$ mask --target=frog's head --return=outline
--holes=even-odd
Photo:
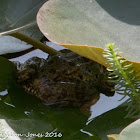
[[[28,82],[34,78],[37,74],[37,72],[40,66],[41,68],[42,66],[43,65],[45,60],[37,57],[34,57],[29,59],[24,63],[16,62],[12,62],[14,63],[16,67],[16,72],[17,70],[16,74],[17,82],[19,83],[23,83]]]
[[[19,62],[14,62],[14,63],[16,67],[16,78],[18,83],[23,83],[28,81],[32,78],[35,73],[35,69],[32,67],[25,67],[24,64],[20,64]]]

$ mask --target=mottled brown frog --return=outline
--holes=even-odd
[[[30,94],[34,95],[49,105],[65,106],[70,107],[88,107],[95,103],[99,98],[100,93],[102,93],[108,96],[111,96],[115,93],[110,90],[114,87],[114,84],[108,82],[107,78],[108,72],[105,67],[93,61],[72,52],[68,52],[70,53],[61,53],[54,56],[50,57],[46,60],[42,59],[43,58],[34,57],[28,60],[23,64],[17,63],[17,82],[22,85],[23,88]]]

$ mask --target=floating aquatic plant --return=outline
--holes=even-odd
[[[116,85],[114,90],[116,91],[114,92],[124,95],[122,99],[121,100],[127,96],[130,98],[126,101],[126,102],[128,106],[127,109],[128,113],[126,117],[139,117],[140,115],[140,84],[139,77],[137,77],[138,72],[134,69],[132,63],[129,62],[119,55],[119,54],[116,50],[118,49],[114,49],[114,44],[107,44],[107,48],[104,53],[104,57],[108,58],[107,59],[107,63],[109,64],[109,68],[108,66],[107,70],[110,71],[109,76],[109,80],[110,82],[114,82]]]
[[[0,140],[7,140],[8,138],[5,133],[2,123],[0,123]],[[8,134],[7,133],[7,135],[8,135]]]

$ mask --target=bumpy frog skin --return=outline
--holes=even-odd
[[[90,106],[96,102],[99,98],[100,93],[107,94],[105,95],[111,96],[115,93],[110,90],[112,89],[114,85],[110,83],[107,82],[107,70],[101,65],[95,62],[71,52],[67,53],[63,53],[50,57],[46,60],[36,57],[34,57],[28,60],[23,64],[18,63],[17,66],[17,82],[22,85],[22,86],[28,93],[36,96],[40,99],[48,104],[54,104],[58,106],[79,107],[85,107]]]

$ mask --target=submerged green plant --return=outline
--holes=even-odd
[[[107,59],[107,63],[109,64],[108,71],[110,71],[109,76],[109,80],[110,82],[114,82],[116,85],[114,90],[118,93],[124,95],[122,99],[121,100],[127,96],[130,98],[126,101],[126,102],[128,106],[127,109],[128,113],[126,117],[139,117],[140,115],[140,81],[137,79],[140,77],[137,77],[138,72],[136,72],[132,65],[132,63],[130,63],[119,55],[116,51],[118,49],[114,49],[114,44],[107,44],[107,48],[104,53],[104,57],[108,58]]]

